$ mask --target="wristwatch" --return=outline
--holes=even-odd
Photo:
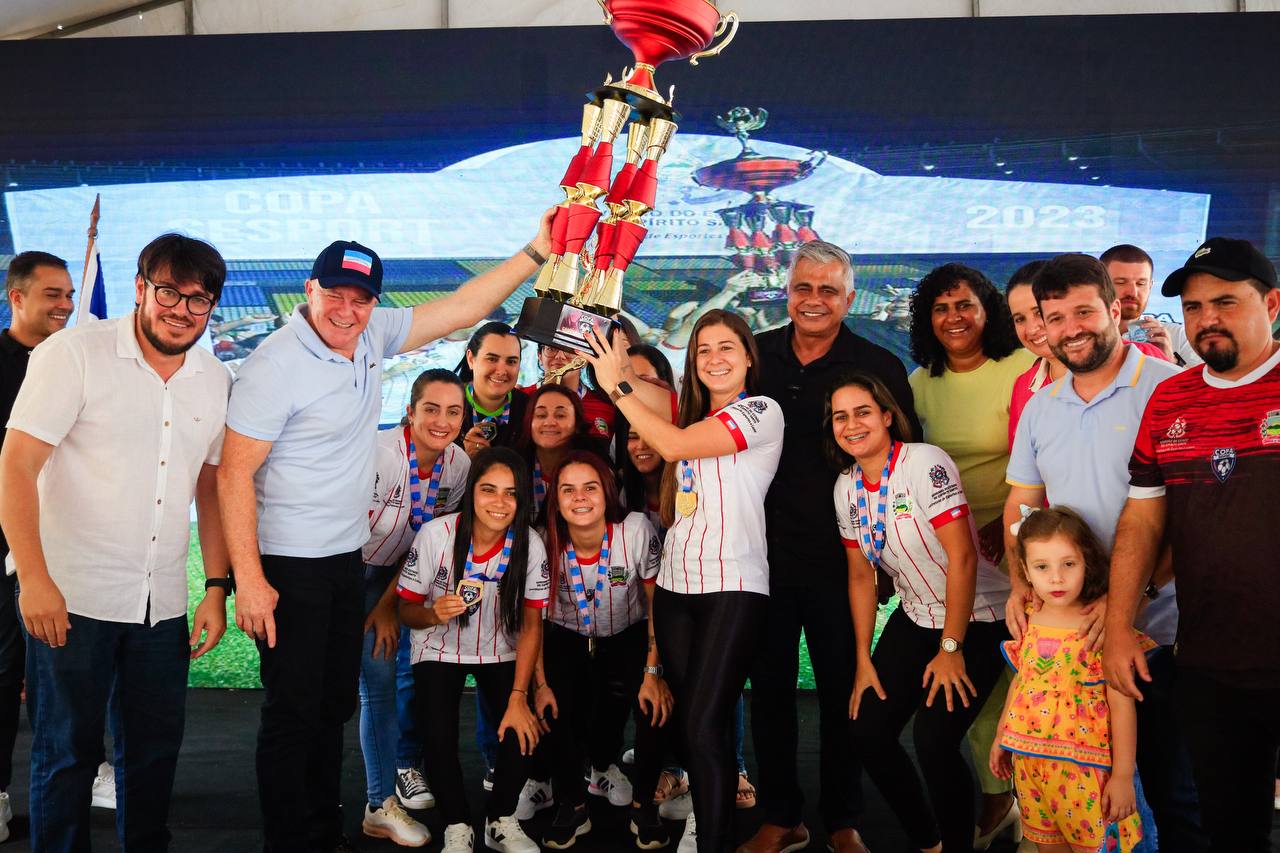
[[[644,674],[649,675],[653,675],[659,677],[663,677],[663,668],[660,664],[656,666],[645,666],[643,669]]]
[[[940,649],[945,652],[950,653],[954,653],[958,651],[963,647],[961,642],[949,637],[943,637],[940,643]]]
[[[220,588],[229,595],[233,592],[233,583],[231,577],[216,577],[214,578],[207,578],[205,582],[205,589],[208,590],[212,588]]]
[[[616,387],[609,395],[612,402],[617,403],[623,397],[633,393],[634,389],[627,381],[623,380],[618,383]]]
[[[1153,601],[1159,597],[1160,591],[1153,580],[1148,584],[1143,593],[1146,598]]]

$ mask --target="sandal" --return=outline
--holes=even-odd
[[[689,791],[687,776],[683,771],[675,772],[668,770],[662,770],[653,799],[654,804],[658,804],[685,794]]]
[[[738,786],[736,796],[736,807],[739,809],[749,809],[755,807],[756,803],[756,789],[749,781],[746,773],[739,773],[738,778]]]

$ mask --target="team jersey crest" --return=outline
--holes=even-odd
[[[1214,450],[1211,459],[1211,466],[1214,474],[1220,483],[1225,483],[1236,467],[1237,455],[1234,448],[1219,448]]]
[[[1267,412],[1260,425],[1260,438],[1263,445],[1270,445],[1280,443],[1280,409],[1272,410]]]
[[[942,465],[938,464],[933,466],[928,473],[931,483],[935,489],[940,488],[949,482],[949,477],[947,471]]]
[[[1166,431],[1166,437],[1170,439],[1179,439],[1184,437],[1186,433],[1186,421],[1184,417],[1178,416],[1172,423]]]

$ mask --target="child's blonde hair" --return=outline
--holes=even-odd
[[[1057,506],[1032,512],[1023,519],[1017,534],[1016,551],[1024,580],[1029,581],[1026,566],[1026,543],[1030,541],[1046,541],[1059,533],[1079,547],[1085,563],[1085,575],[1080,597],[1082,603],[1090,603],[1105,595],[1108,589],[1109,557],[1101,542],[1081,516],[1069,507]]]

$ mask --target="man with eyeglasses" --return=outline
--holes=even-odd
[[[374,479],[375,436],[381,405],[382,361],[481,321],[537,270],[550,250],[550,211],[546,212],[537,235],[521,251],[450,293],[412,308],[376,308],[382,292],[383,263],[374,250],[354,242],[336,241],[319,253],[305,286],[305,302],[244,361],[237,373],[229,406],[219,490],[237,584],[236,625],[258,641],[261,677],[265,690],[256,760],[266,851],[353,851],[343,832],[340,790],[344,724],[356,710],[365,615],[362,546],[369,536],[368,503]]]
[[[165,850],[169,844],[168,809],[183,729],[189,661],[213,649],[225,631],[229,565],[217,503],[216,481],[230,381],[228,371],[207,350],[196,347],[225,280],[225,264],[213,246],[178,234],[165,234],[144,248],[138,260],[135,310],[116,319],[92,322],[53,335],[35,348],[11,414],[0,460],[0,517],[17,574],[19,615],[28,636],[26,662],[28,715],[33,729],[30,802],[32,850],[62,852],[89,850],[89,805],[110,693],[118,703],[117,774],[117,825],[123,850]],[[188,629],[186,568],[193,497],[196,504],[207,591]]]

